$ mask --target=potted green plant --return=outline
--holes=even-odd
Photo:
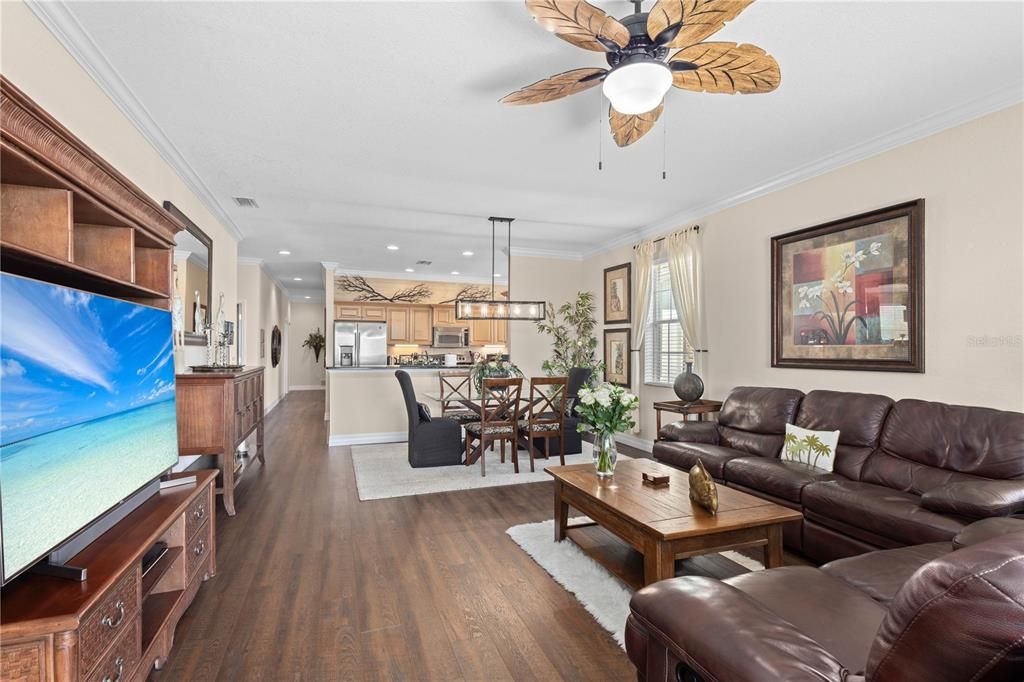
[[[566,302],[556,310],[549,302],[546,319],[537,322],[538,331],[551,337],[552,349],[552,357],[544,361],[542,366],[547,376],[567,376],[573,368],[588,368],[592,370],[592,376],[599,376],[605,366],[597,358],[598,340],[594,332],[596,327],[594,296],[591,291],[578,292],[575,301]]]
[[[319,362],[319,356],[325,346],[325,338],[318,327],[315,332],[311,332],[301,346],[310,348],[314,353],[316,362]]]
[[[575,409],[581,420],[577,427],[580,432],[591,431],[594,435],[593,462],[598,477],[612,477],[617,459],[616,433],[631,430],[635,425],[633,415],[639,404],[639,398],[622,387],[604,383],[595,388],[582,388],[579,393],[579,401]]]
[[[485,378],[501,378],[520,377],[524,376],[522,372],[516,365],[509,361],[505,360],[487,360],[481,359],[477,364],[473,366],[472,375],[474,385],[478,394],[481,393],[482,383]]]

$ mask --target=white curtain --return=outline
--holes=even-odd
[[[637,352],[641,351],[649,319],[653,262],[657,244],[652,239],[641,242],[634,247],[635,295],[633,301],[633,316],[634,324],[632,344],[632,349]]]
[[[672,292],[684,338],[688,344],[695,352],[695,367],[704,372],[702,363],[705,346],[703,335],[704,326],[702,280],[702,252],[700,231],[698,226],[670,234],[666,239],[666,244]]]

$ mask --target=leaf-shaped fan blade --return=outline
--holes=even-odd
[[[624,147],[632,144],[640,139],[652,129],[663,111],[664,101],[654,109],[640,115],[627,115],[616,111],[613,107],[609,107],[609,123],[614,140],[619,147]]]
[[[592,88],[601,82],[601,77],[608,70],[600,68],[583,68],[564,72],[532,84],[510,94],[501,99],[501,103],[516,105],[525,105],[553,101]]]
[[[762,49],[753,45],[724,42],[713,42],[693,45],[677,52],[670,58],[669,64],[673,71],[673,84],[679,88],[700,92],[733,94],[738,92],[747,94],[772,92],[780,85],[781,77],[778,62]]]
[[[582,0],[526,0],[526,7],[537,23],[567,42],[585,49],[602,52],[613,51],[616,47],[625,47],[630,39],[629,31],[623,24],[600,9]]]
[[[693,45],[705,39],[718,31],[729,21],[733,19],[755,0],[659,0],[649,12],[647,24],[648,34],[653,40],[666,28],[679,22],[683,24],[682,29],[668,46],[677,48]]]

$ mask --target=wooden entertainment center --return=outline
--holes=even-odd
[[[4,681],[145,680],[154,666],[159,667],[170,652],[177,624],[203,582],[216,573],[214,488],[217,470],[196,471],[197,481],[157,492],[77,554],[68,563],[88,570],[85,582],[31,574],[22,575],[3,587],[0,597],[0,670]],[[172,302],[172,256],[175,234],[184,226],[7,80],[0,75],[0,209],[3,219],[0,246],[2,271],[169,310]],[[161,540],[168,548],[154,561],[143,566],[143,556]]]

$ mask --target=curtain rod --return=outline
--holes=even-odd
[[[690,228],[686,228],[681,231],[685,231],[691,229],[699,233],[700,229],[700,225],[695,225]],[[661,237],[652,241],[652,243],[656,244],[665,241],[666,237]],[[634,251],[638,245],[634,245],[633,247]]]

